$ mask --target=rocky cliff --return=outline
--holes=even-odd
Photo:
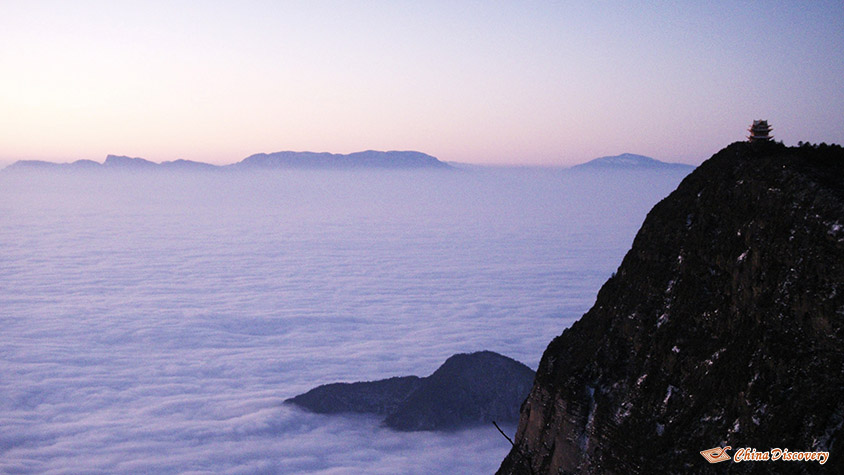
[[[542,358],[533,387],[523,406],[514,446],[498,473],[743,473],[843,471],[844,451],[840,444],[844,410],[844,151],[836,146],[790,148],[774,143],[736,143],[722,150],[689,175],[673,193],[652,209],[615,275],[601,288],[594,306],[582,318],[550,343]],[[822,468],[818,462],[726,462],[712,465],[699,454],[704,449],[727,446],[765,451],[780,447],[795,451],[829,451],[829,460]]]

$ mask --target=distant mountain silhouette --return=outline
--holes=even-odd
[[[93,170],[98,169],[139,171],[144,170],[181,170],[186,171],[203,170],[304,169],[425,169],[429,168],[448,169],[452,167],[430,155],[413,151],[370,151],[347,154],[340,154],[284,151],[267,154],[258,154],[252,155],[239,162],[229,165],[221,166],[200,162],[181,159],[163,162],[159,164],[142,158],[123,156],[109,155],[102,164],[89,160],[80,160],[70,163],[59,163],[37,160],[20,160],[7,167],[6,170]]]
[[[387,426],[401,431],[436,430],[450,430],[489,423],[494,420],[500,422],[514,422],[518,420],[520,406],[533,384],[534,372],[522,363],[491,351],[482,351],[469,354],[456,354],[447,359],[444,364],[428,377],[420,378],[415,376],[397,377],[372,382],[336,383],[320,386],[286,401],[312,412],[327,414],[348,413],[368,413],[386,416],[384,421]]]
[[[647,156],[625,153],[620,155],[600,157],[579,165],[572,167],[571,170],[607,170],[611,169],[620,170],[653,170],[657,169],[668,170],[686,170],[690,171],[695,167],[691,165],[676,163],[670,163],[659,161]]]

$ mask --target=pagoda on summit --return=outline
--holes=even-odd
[[[748,130],[750,134],[747,139],[751,142],[764,141],[769,141],[774,137],[769,134],[772,129],[768,124],[767,120],[754,120],[751,126]]]

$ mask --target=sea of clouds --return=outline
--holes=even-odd
[[[429,375],[451,354],[491,349],[536,367],[546,344],[590,308],[599,287],[617,267],[649,209],[678,185],[684,174],[659,172],[593,174],[531,169],[471,169],[445,172],[319,172],[156,174],[29,174],[0,171],[0,473],[487,473],[495,471],[510,445],[492,426],[449,433],[397,433],[380,426],[376,417],[313,415],[283,404],[285,399],[327,382],[369,380],[399,375]]]

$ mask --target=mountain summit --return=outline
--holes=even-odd
[[[595,304],[582,318],[550,343],[542,357],[532,391],[523,405],[514,447],[502,464],[499,473],[714,473],[701,451],[729,446],[765,452],[777,447],[794,452],[827,452],[829,461],[822,470],[840,474],[844,463],[840,444],[844,417],[844,149],[838,146],[788,148],[779,143],[736,143],[717,153],[683,180],[676,190],[651,210],[617,272],[600,290]],[[719,466],[733,473],[812,472],[819,469],[819,461],[738,462],[734,459]]]

